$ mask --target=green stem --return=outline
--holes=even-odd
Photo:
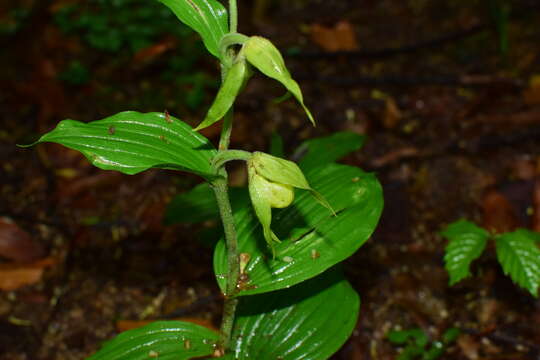
[[[229,11],[230,27],[229,31],[233,33],[237,32],[237,23],[238,15],[237,4],[236,0],[229,0]]]
[[[223,119],[223,121],[220,139],[219,146],[218,148],[220,152],[225,151],[228,149],[230,142],[230,138],[232,130],[233,110],[232,106],[231,108],[226,114]]]
[[[225,300],[221,326],[220,333],[220,344],[223,349],[227,349],[229,347],[234,323],[236,308],[238,300],[235,296],[237,289],[237,285],[240,273],[239,258],[237,243],[237,239],[233,215],[228,194],[228,187],[226,173],[224,170],[225,176],[213,181],[213,187],[224,228],[225,238],[227,246],[227,265]]]
[[[224,307],[220,329],[220,339],[219,346],[224,351],[228,349],[230,345],[238,300],[236,297],[237,285],[240,274],[240,269],[238,248],[236,230],[231,206],[228,194],[228,175],[225,169],[221,168],[218,172],[219,176],[212,184],[223,225],[227,252],[227,267],[225,297]],[[233,122],[233,109],[231,108],[224,117],[222,129],[219,144],[219,150],[218,155],[228,150]],[[230,9],[231,31],[236,32],[237,13],[235,0],[230,0]],[[229,67],[226,63],[222,63],[222,72],[221,77],[225,80]],[[235,55],[231,51],[226,53],[227,57]]]
[[[242,160],[247,161],[252,157],[252,153],[247,151],[239,150],[226,150],[224,151],[220,151],[212,160],[212,165],[214,169],[218,172],[225,163],[229,161],[238,160]]]

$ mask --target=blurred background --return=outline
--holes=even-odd
[[[379,1],[254,0],[240,2],[239,32],[256,34],[271,38],[281,51],[319,125],[313,129],[295,101],[274,102],[285,92],[279,84],[255,75],[237,103],[232,148],[266,151],[282,142],[285,154],[291,154],[305,139],[329,135],[336,131],[351,131],[365,136],[365,146],[342,161],[376,173],[384,187],[385,207],[381,223],[371,240],[346,262],[346,274],[363,299],[360,319],[353,336],[333,359],[396,359],[399,349],[385,337],[389,330],[420,328],[433,342],[454,326],[462,332],[440,359],[540,359],[540,302],[505,277],[491,248],[473,265],[473,276],[450,288],[443,262],[446,241],[438,234],[448,223],[464,217],[497,233],[521,227],[540,232],[540,3],[535,0],[429,1],[425,0]],[[196,319],[209,327],[219,324],[221,298],[211,270],[212,247],[220,233],[217,222],[184,223],[169,203],[200,181],[197,177],[170,171],[151,171],[132,176],[97,170],[78,153],[51,143],[24,150],[14,145],[30,143],[62,119],[97,120],[123,110],[169,112],[194,126],[203,118],[219,86],[219,68],[196,34],[180,23],[166,7],[154,0],[24,0],[0,2],[0,187],[0,359],[82,359],[96,350],[104,339],[151,319]],[[246,183],[243,167],[231,167],[231,181],[235,186]],[[220,124],[202,131],[216,143]]]

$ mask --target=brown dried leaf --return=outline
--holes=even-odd
[[[0,256],[1,256],[19,263],[34,261],[44,256],[45,252],[44,248],[38,243],[32,240],[31,236],[17,225],[5,218],[0,218]]]
[[[327,27],[317,24],[311,25],[311,37],[312,41],[326,51],[330,52],[343,51],[350,51],[357,50],[359,46],[356,38],[356,34],[352,25],[346,21],[340,21],[333,27]]]
[[[16,290],[24,286],[36,283],[40,281],[44,272],[44,268],[53,265],[56,261],[52,258],[46,258],[27,265],[4,264],[0,265],[0,290],[7,291],[11,291]]]

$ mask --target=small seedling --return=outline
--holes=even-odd
[[[538,289],[540,282],[540,250],[538,246],[540,242],[540,234],[524,229],[498,234],[491,234],[486,230],[466,220],[459,220],[449,225],[441,234],[449,240],[444,256],[445,267],[450,277],[448,284],[452,285],[471,275],[470,270],[471,263],[483,253],[488,241],[494,241],[498,261],[501,265],[505,274],[509,276],[518,285],[528,290],[534,297],[538,297]]]
[[[387,335],[388,340],[396,345],[404,346],[402,350],[396,359],[399,360],[435,360],[442,356],[448,347],[456,340],[460,333],[459,329],[455,328],[447,329],[442,336],[442,339],[430,342],[428,335],[422,330],[418,328],[403,330],[392,330]]]

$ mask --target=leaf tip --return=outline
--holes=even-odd
[[[313,126],[313,127],[317,127],[317,125],[313,116],[310,110],[304,105],[304,109],[309,119]]]
[[[198,132],[203,129],[207,127],[208,126],[204,125],[204,120],[203,122],[194,128],[192,128],[193,133],[194,132]]]
[[[313,196],[322,206],[326,208],[331,212],[334,217],[337,217],[337,214],[333,208],[323,195],[311,188],[309,188],[309,190]]]

